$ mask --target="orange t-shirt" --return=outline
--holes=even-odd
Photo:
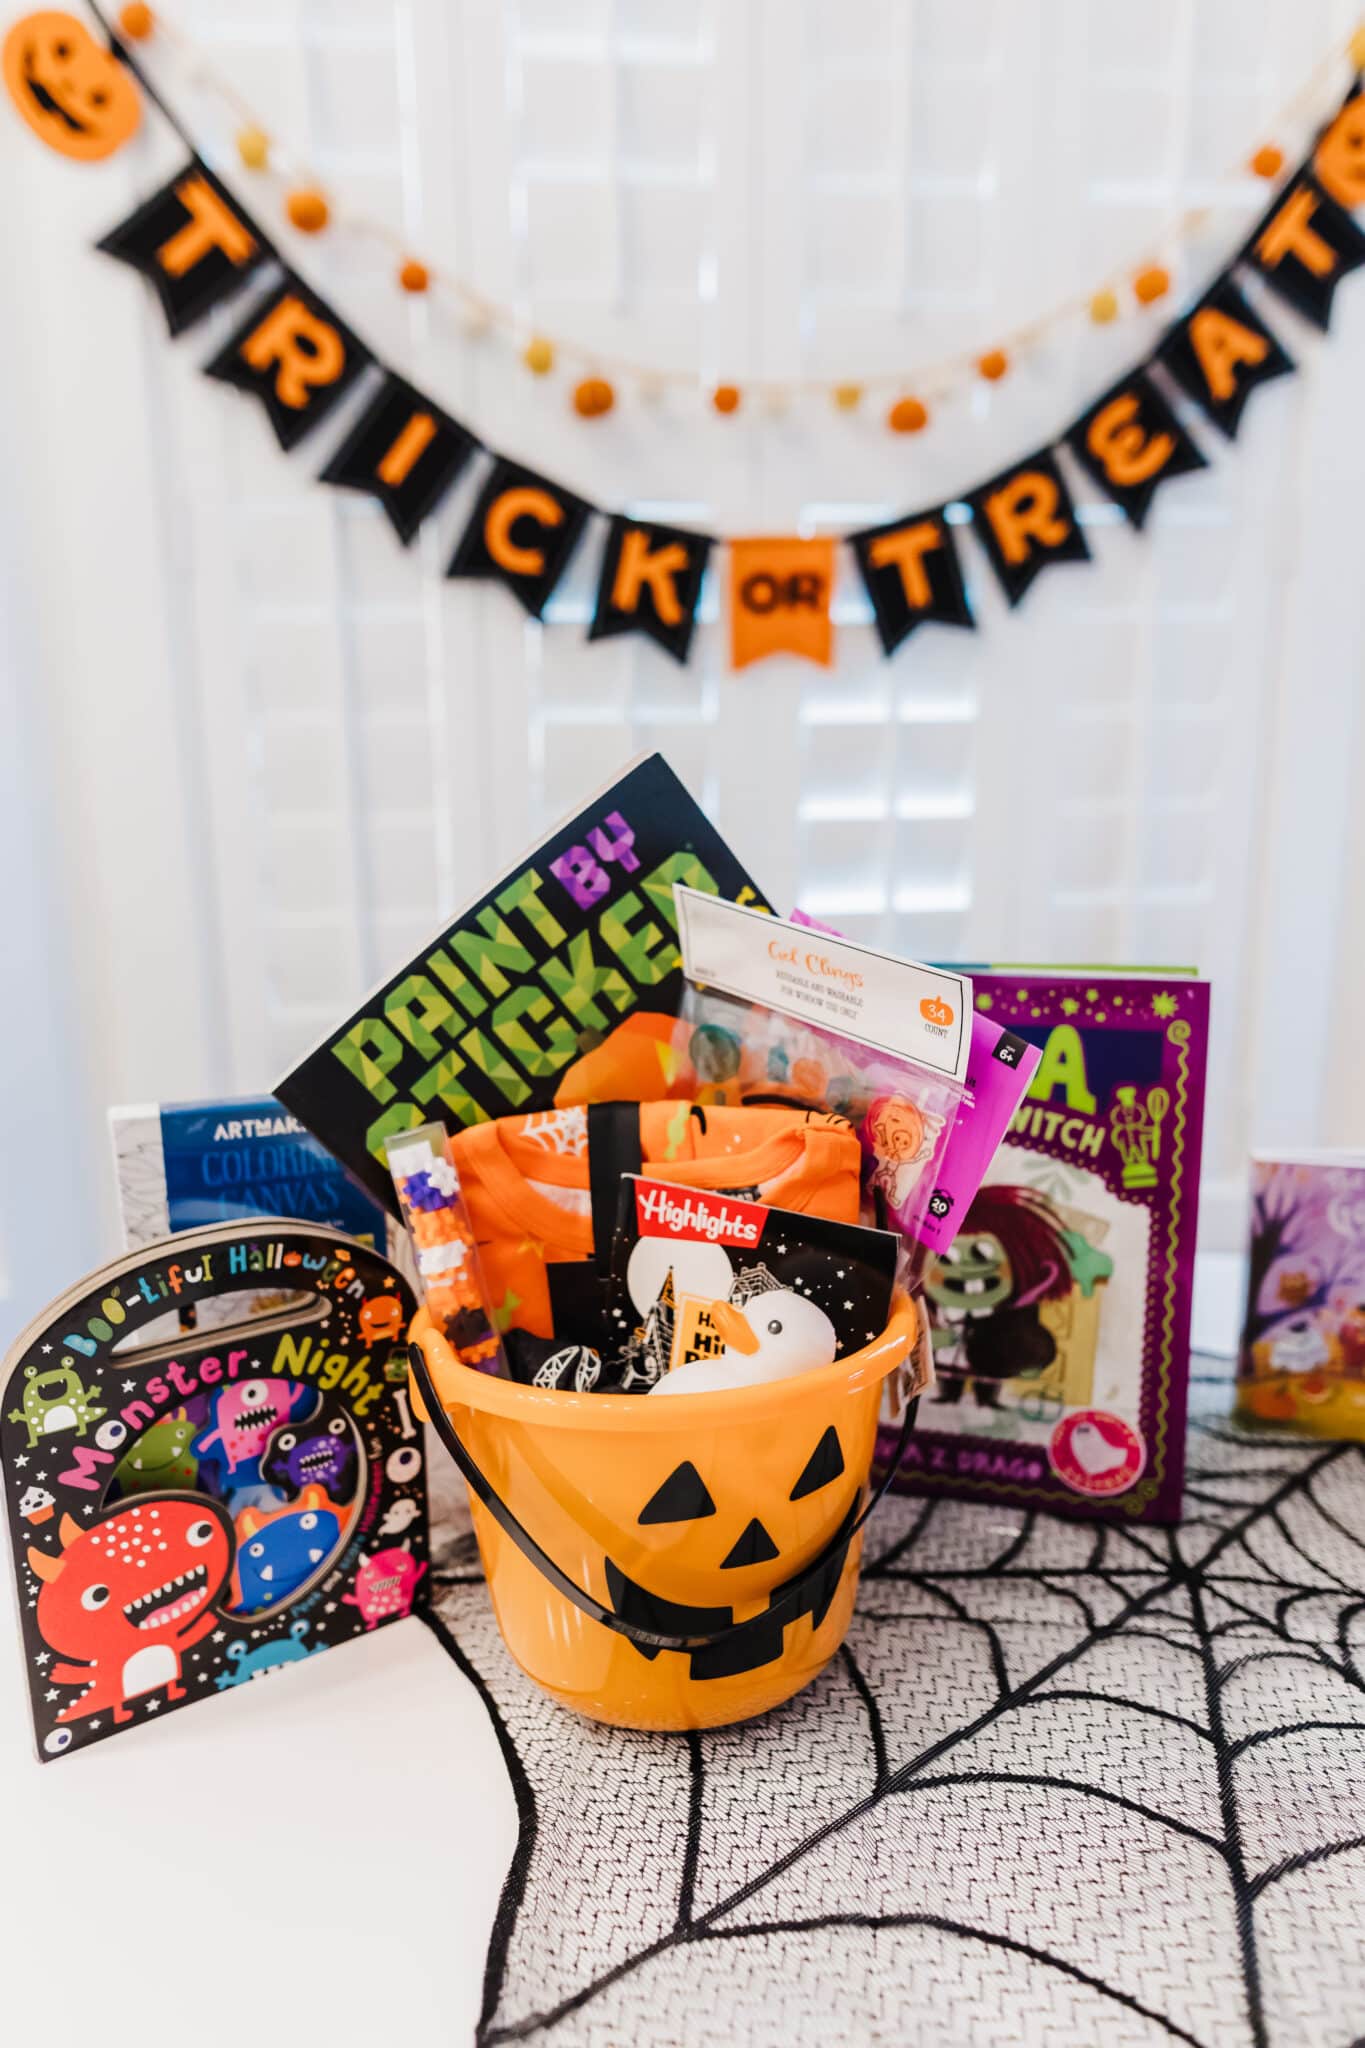
[[[475,1236],[490,1304],[499,1328],[523,1328],[541,1337],[562,1334],[554,1329],[548,1266],[592,1261],[594,1248],[587,1109],[572,1107],[486,1122],[452,1135],[448,1143]],[[700,1107],[684,1101],[659,1101],[638,1105],[641,1169],[680,1185],[740,1196],[785,1209],[851,1223],[859,1220],[860,1146],[851,1126],[835,1116],[780,1106]]]

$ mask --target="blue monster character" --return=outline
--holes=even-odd
[[[309,1485],[292,1505],[273,1510],[248,1506],[237,1517],[236,1597],[233,1604],[238,1611],[253,1612],[278,1606],[292,1597],[332,1554],[341,1536],[340,1516],[320,1486]]]
[[[303,1643],[310,1627],[307,1621],[300,1618],[292,1624],[288,1636],[264,1643],[249,1651],[245,1641],[237,1640],[229,1644],[226,1651],[229,1667],[220,1672],[215,1681],[216,1688],[220,1690],[247,1683],[256,1678],[303,1659],[311,1654]]]
[[[297,1492],[310,1484],[320,1485],[335,1499],[346,1497],[354,1461],[354,1444],[346,1419],[338,1414],[328,1422],[324,1431],[306,1435],[292,1428],[277,1433],[261,1468],[266,1478],[279,1480]]]

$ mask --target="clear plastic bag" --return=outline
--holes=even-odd
[[[680,1069],[698,1103],[741,1104],[776,1102],[844,1116],[852,1125],[863,1147],[866,1218],[902,1232],[912,1264],[924,1256],[917,1236],[964,1090],[949,1078],[770,1009],[688,981],[685,986],[673,1049]]]

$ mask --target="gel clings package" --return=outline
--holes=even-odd
[[[868,1210],[916,1244],[965,1087],[971,1043],[972,983],[962,975],[895,958],[817,930],[680,888],[675,890],[686,979],[674,1052],[690,1071],[699,1104],[780,1101],[845,1116],[863,1147]]]
[[[1041,1061],[1041,1051],[973,1007],[969,1062],[965,1088],[955,1119],[949,1129],[930,1196],[914,1233],[917,1240],[915,1265],[923,1267],[922,1246],[936,1254],[948,1249],[977,1193],[987,1169],[1005,1135]],[[796,910],[792,923],[837,938],[838,933]]]

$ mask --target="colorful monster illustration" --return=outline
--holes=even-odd
[[[245,1641],[237,1640],[229,1644],[225,1653],[230,1667],[220,1672],[215,1681],[216,1688],[220,1690],[247,1683],[256,1678],[305,1658],[311,1653],[303,1645],[310,1626],[306,1620],[299,1619],[292,1624],[288,1636],[264,1643],[249,1651]]]
[[[238,1548],[234,1581],[234,1609],[251,1612],[282,1604],[296,1593],[332,1553],[340,1537],[340,1516],[320,1485],[306,1485],[295,1504],[273,1510],[248,1507],[236,1518]]]
[[[403,1305],[394,1294],[387,1294],[365,1299],[357,1316],[358,1329],[365,1342],[372,1345],[380,1341],[396,1339],[402,1330],[404,1318]]]
[[[962,1231],[928,1269],[924,1286],[930,1305],[939,1402],[959,1403],[970,1379],[975,1400],[986,1407],[998,1407],[1000,1383],[1010,1377],[1042,1373],[1056,1357],[1056,1340],[1039,1318],[1039,1303],[1064,1298],[1073,1287],[1066,1234],[1050,1202],[1027,1187],[997,1184],[982,1188],[968,1211]]]
[[[418,1583],[426,1572],[426,1563],[419,1564],[405,1547],[382,1550],[362,1559],[357,1571],[355,1590],[343,1596],[343,1603],[358,1607],[368,1631],[386,1621],[411,1613]]]
[[[298,1489],[312,1483],[322,1486],[335,1498],[343,1498],[354,1460],[354,1445],[346,1419],[338,1414],[327,1423],[325,1431],[307,1436],[291,1428],[275,1435],[263,1464],[263,1472]]]
[[[260,1460],[272,1431],[283,1422],[300,1417],[316,1400],[315,1392],[296,1381],[256,1378],[223,1387],[214,1395],[209,1425],[194,1439],[191,1449],[200,1461],[216,1465],[232,1485],[248,1486],[260,1483]]]
[[[133,1506],[121,1506],[83,1530],[66,1514],[59,1524],[60,1553],[30,1548],[27,1561],[41,1583],[35,1618],[42,1639],[65,1660],[52,1665],[49,1676],[58,1683],[84,1687],[57,1717],[60,1724],[109,1709],[116,1724],[133,1719],[129,1700],[163,1688],[171,1702],[186,1697],[181,1681],[181,1654],[216,1627],[215,1604],[229,1576],[232,1539],[226,1519],[214,1504],[170,1495],[140,1497]]]
[[[190,1447],[195,1434],[195,1427],[183,1406],[172,1414],[158,1419],[126,1450],[114,1468],[113,1480],[120,1494],[127,1496],[153,1491],[195,1488],[198,1477],[198,1461]]]
[[[25,1385],[22,1396],[22,1407],[10,1412],[9,1421],[26,1425],[29,1448],[36,1448],[42,1438],[70,1428],[83,1438],[88,1424],[105,1416],[106,1409],[93,1403],[101,1388],[97,1385],[84,1386],[70,1356],[64,1356],[59,1366],[41,1369],[32,1365],[25,1368]]]

